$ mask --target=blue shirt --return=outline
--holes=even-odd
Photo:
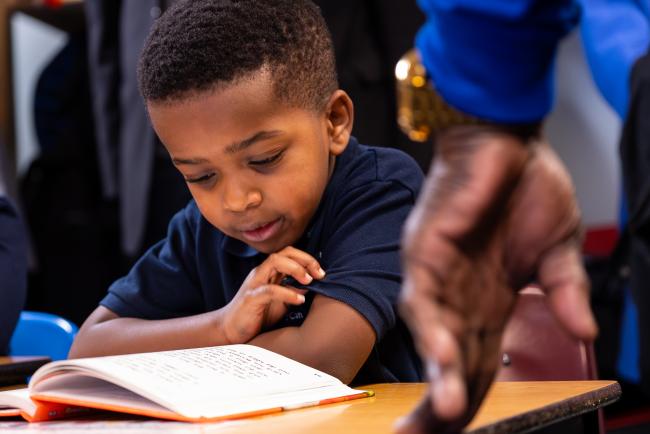
[[[306,304],[291,309],[277,326],[298,326],[304,321],[315,292],[344,302],[362,314],[372,326],[377,336],[376,345],[355,379],[355,383],[406,381],[420,381],[422,377],[419,360],[407,330],[396,311],[396,303],[401,284],[399,243],[402,225],[416,200],[423,176],[416,163],[404,153],[393,149],[366,147],[351,139],[345,151],[337,158],[335,168],[307,231],[295,246],[317,258],[327,273],[326,277],[307,286],[309,290]],[[152,247],[135,265],[128,275],[113,284],[101,304],[120,316],[150,319],[162,319],[193,315],[221,308],[232,300],[248,273],[267,257],[240,241],[226,236],[203,218],[192,200],[170,223],[167,237]]]
[[[550,111],[553,101],[553,73],[556,49],[560,39],[580,21],[585,52],[595,81],[604,97],[621,116],[625,115],[628,102],[628,80],[632,64],[647,50],[650,43],[649,20],[650,0],[417,0],[428,20],[416,37],[416,45],[422,56],[422,60],[437,89],[449,104],[463,111],[492,121],[510,123],[539,121]]]

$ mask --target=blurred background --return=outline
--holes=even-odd
[[[184,184],[169,162],[166,153],[153,134],[135,86],[135,64],[149,27],[173,0],[112,0],[87,2],[80,0],[0,0],[0,147],[8,162],[10,195],[18,204],[29,231],[31,251],[27,308],[61,315],[80,325],[104,295],[111,282],[125,273],[146,248],[163,237],[170,217],[190,199]],[[623,254],[617,248],[621,188],[618,149],[621,122],[595,88],[582,51],[578,30],[563,41],[558,58],[555,108],[546,125],[546,133],[573,175],[586,226],[584,253],[594,288],[593,303],[602,331],[595,348],[601,377],[618,378],[633,385],[639,381],[635,310],[624,289],[628,268]],[[318,2],[333,34],[341,87],[349,92],[355,104],[355,134],[362,143],[395,147],[410,153],[426,172],[432,156],[431,145],[412,142],[398,130],[395,120],[394,64],[410,47],[423,18],[414,0],[323,0]]]

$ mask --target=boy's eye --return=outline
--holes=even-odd
[[[249,164],[253,166],[267,166],[278,161],[282,156],[284,152],[284,150],[279,152],[278,152],[270,157],[258,160],[251,160],[250,159]]]
[[[188,183],[194,184],[197,183],[203,183],[207,181],[213,177],[216,174],[213,173],[195,178],[186,177],[185,180]]]

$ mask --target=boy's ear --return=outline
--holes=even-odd
[[[345,91],[338,89],[331,96],[328,102],[326,110],[326,116],[327,128],[330,141],[330,153],[334,155],[340,155],[345,149],[350,138],[354,119],[354,107],[351,99]]]

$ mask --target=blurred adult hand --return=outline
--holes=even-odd
[[[570,177],[550,146],[541,140],[524,138],[505,128],[488,126],[457,126],[447,130],[436,138],[436,157],[422,193],[406,224],[403,239],[404,281],[401,302],[401,313],[413,332],[418,350],[426,365],[429,384],[427,395],[412,413],[397,423],[398,433],[457,432],[471,420],[489,387],[500,362],[500,343],[503,330],[513,307],[516,291],[535,280],[547,294],[551,308],[563,326],[578,339],[592,340],[598,331],[589,306],[588,282],[580,257],[580,217]]]

